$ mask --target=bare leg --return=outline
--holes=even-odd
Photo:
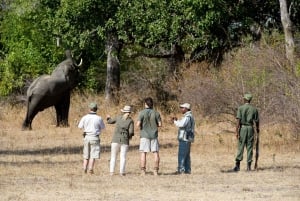
[[[89,160],[88,159],[84,159],[83,162],[83,169],[86,174],[88,162]]]
[[[140,160],[140,165],[142,173],[144,176],[146,169],[146,154],[148,153],[144,152],[141,152],[141,153],[140,157],[141,155]]]
[[[155,152],[153,153],[154,155],[154,164],[155,162],[154,167],[154,171],[155,169],[154,175],[157,175],[158,174],[160,159],[159,152]]]
[[[95,158],[94,160],[92,157],[89,161],[89,169],[92,170],[94,169]]]
[[[145,168],[146,166],[146,155],[147,153],[146,152],[142,152],[141,154],[140,161],[140,166],[141,168]]]
[[[89,161],[89,165],[88,163],[89,167],[89,173],[93,174],[94,165],[95,163],[95,159],[93,158],[92,157]]]

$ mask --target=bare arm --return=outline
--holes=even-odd
[[[139,127],[140,129],[141,123],[141,121],[137,121],[136,125],[138,129]]]

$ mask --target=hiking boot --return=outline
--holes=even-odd
[[[146,168],[145,167],[141,167],[141,176],[147,175],[146,174]]]
[[[234,172],[236,172],[240,171],[240,161],[236,161],[236,165],[233,169]]]
[[[159,168],[155,168],[154,173],[153,171],[154,176],[158,176],[158,172]]]
[[[247,165],[247,171],[251,171],[251,162],[248,162]]]

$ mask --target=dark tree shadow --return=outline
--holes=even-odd
[[[70,147],[71,146],[62,147],[64,146],[59,146],[57,147],[41,149],[27,150],[29,149],[15,150],[0,150],[0,155],[47,155],[66,154],[78,154],[82,152],[83,146],[76,146]],[[166,143],[168,144],[162,144],[160,145],[160,149],[163,149],[172,148],[176,146],[178,146],[171,143]],[[109,145],[101,145],[101,152],[108,153],[106,152],[110,152],[111,148],[111,146]],[[136,151],[139,149],[139,145],[130,145],[129,147],[129,151]]]
[[[267,166],[259,167],[258,168],[254,170],[253,168],[250,172],[267,171],[283,172],[284,171],[287,169],[300,169],[300,166],[296,165],[275,165],[271,166]],[[234,171],[232,170],[234,169],[229,169],[225,170],[221,169],[220,172],[223,173],[238,173],[239,171],[238,172]],[[241,171],[243,171],[242,169]]]

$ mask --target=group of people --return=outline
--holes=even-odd
[[[136,125],[140,131],[140,141],[139,145],[140,159],[140,165],[141,175],[146,175],[146,169],[147,153],[152,152],[154,157],[154,175],[158,175],[160,160],[159,151],[158,128],[162,126],[162,121],[160,113],[153,108],[153,100],[150,96],[144,99],[144,109],[140,111],[137,118]],[[114,175],[117,155],[120,151],[120,168],[119,173],[122,177],[126,175],[126,159],[129,146],[129,142],[134,135],[134,122],[130,115],[133,112],[131,106],[126,105],[121,110],[122,114],[113,118],[108,114],[105,121],[109,124],[116,124],[111,143],[111,154],[109,170],[111,175]],[[78,125],[84,132],[83,159],[83,169],[84,173],[94,174],[94,169],[95,159],[100,159],[100,135],[105,126],[103,118],[96,114],[98,108],[96,103],[90,103],[89,108],[89,113],[82,117]],[[240,171],[240,162],[243,158],[243,154],[244,146],[246,146],[248,153],[247,157],[248,167],[250,171],[253,152],[253,142],[254,136],[253,123],[256,123],[257,132],[259,132],[259,122],[257,109],[249,103],[252,98],[252,94],[245,94],[244,98],[245,104],[238,108],[237,119],[237,137],[239,141],[239,146],[236,161],[236,165],[233,170]],[[195,120],[191,111],[191,106],[188,102],[179,106],[182,114],[182,118],[172,117],[171,122],[178,127],[178,164],[176,174],[191,174],[191,158],[190,156],[191,144],[194,140]]]

